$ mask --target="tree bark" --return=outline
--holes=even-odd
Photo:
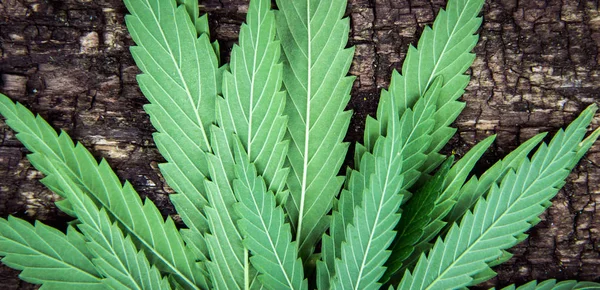
[[[169,189],[158,172],[157,164],[164,161],[155,148],[151,135],[154,130],[141,106],[147,102],[138,89],[135,77],[138,71],[127,48],[133,44],[124,24],[125,8],[121,0],[5,0],[0,3],[0,91],[44,117],[55,128],[64,130],[87,147],[97,158],[106,158],[122,180],[129,180],[142,196],[152,199],[165,215],[175,213],[168,199]],[[492,134],[497,134],[496,142],[478,165],[478,174],[537,132],[548,131],[553,133],[573,119],[588,105],[600,100],[600,14],[597,1],[493,0],[485,3],[480,41],[475,50],[477,57],[469,72],[473,77],[462,99],[468,104],[455,124],[459,131],[445,150],[461,156],[477,142]],[[511,250],[515,255],[511,260],[497,268],[498,277],[485,285],[497,286],[551,278],[564,279],[596,280],[600,279],[600,219],[596,217],[597,204],[600,200],[600,145],[596,145],[577,167],[538,225],[530,231],[530,238]],[[409,44],[415,44],[424,26],[432,23],[436,14],[447,1],[429,0],[349,0],[347,13],[351,20],[350,45],[357,47],[351,73],[357,76],[349,106],[355,112],[346,140],[352,142],[361,141],[365,117],[375,113],[380,90],[388,86],[392,69],[400,70]],[[40,175],[26,160],[26,151],[3,121],[0,127],[3,133],[0,149],[0,216],[13,215],[31,220],[37,219],[62,228],[69,219],[53,206],[58,197],[39,184]],[[247,0],[202,0],[203,10],[208,12],[214,38],[220,41],[225,61],[247,11]],[[2,266],[0,270],[0,289],[32,289],[36,287],[17,279],[18,272]]]

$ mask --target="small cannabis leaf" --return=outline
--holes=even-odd
[[[451,157],[444,162],[435,175],[429,182],[419,189],[403,208],[407,209],[404,211],[397,227],[396,237],[391,247],[390,256],[386,262],[389,266],[381,280],[386,283],[397,270],[403,265],[403,261],[407,259],[414,251],[414,246],[422,239],[425,228],[430,222],[430,217],[435,205],[435,201],[443,189],[444,180],[455,158]],[[483,144],[485,146],[483,142],[477,145]]]
[[[281,91],[282,83],[282,71],[280,42],[275,39],[275,19],[274,12],[270,10],[270,1],[266,0],[251,1],[248,11],[246,23],[242,24],[239,36],[239,45],[234,45],[231,53],[230,70],[225,72],[223,78],[223,98],[217,98],[218,123],[225,131],[237,134],[250,158],[249,161],[255,164],[259,174],[265,179],[268,189],[277,195],[279,204],[286,199],[287,191],[283,189],[290,169],[283,167],[290,141],[283,139],[287,126],[287,118],[283,114],[286,102],[286,93]]]

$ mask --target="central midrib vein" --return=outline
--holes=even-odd
[[[249,104],[248,122],[247,151],[248,159],[252,161],[252,142],[253,138],[252,133],[254,105],[254,88],[256,79],[255,77],[258,71],[257,62],[258,46],[260,42],[260,29],[259,29],[256,36],[257,38],[254,44],[253,59],[253,64],[252,62],[253,69],[251,78],[251,82]],[[245,289],[250,289],[249,273],[250,269],[249,252],[246,246],[244,246],[244,281]],[[263,20],[261,18],[258,23],[262,24]],[[248,30],[252,33],[251,29]]]
[[[307,79],[306,108],[305,131],[304,149],[301,194],[297,232],[296,234],[297,244],[299,247],[304,243],[301,239],[302,225],[303,221],[306,189],[307,177],[308,157],[310,122],[310,110],[311,88],[311,66],[312,60],[311,49],[311,45],[310,8],[310,1],[307,1],[306,12],[308,48],[307,49]]]

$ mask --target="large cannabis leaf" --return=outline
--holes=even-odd
[[[402,273],[406,269],[414,266],[422,252],[433,247],[428,243],[439,234],[447,223],[451,224],[456,220],[451,220],[451,213],[465,212],[472,207],[474,201],[482,195],[495,180],[500,180],[509,168],[515,169],[539,143],[546,134],[542,133],[528,140],[500,161],[499,161],[482,176],[480,182],[475,176],[463,186],[466,179],[476,163],[494,140],[495,136],[489,137],[477,144],[458,161],[445,176],[441,186],[438,191],[426,190],[421,190],[431,186],[433,179],[425,184],[413,199],[409,200],[407,204],[403,206],[406,210],[400,222],[397,235],[392,247],[392,254],[386,263],[388,267],[382,281],[387,281],[396,273]],[[413,225],[416,219],[426,223],[416,229]],[[420,200],[434,200],[433,204],[420,204]],[[448,212],[448,216],[444,220],[440,219],[445,217]],[[425,192],[425,196],[419,196]],[[414,207],[423,209],[418,210]]]
[[[396,224],[400,216],[396,216],[387,223],[377,224],[378,218],[372,219],[376,224],[357,227],[355,219],[363,219],[364,213],[357,217],[355,207],[360,206],[364,211],[380,213],[376,202],[380,193],[386,196],[386,200],[400,193],[406,194],[408,189],[418,180],[422,172],[429,172],[438,165],[443,158],[437,153],[456,130],[448,127],[465,105],[456,100],[462,93],[468,82],[469,78],[463,74],[475,58],[470,52],[476,43],[478,38],[474,34],[481,21],[477,16],[484,1],[461,1],[449,3],[448,12],[442,10],[432,29],[427,27],[420,40],[417,49],[411,46],[403,66],[401,75],[394,70],[389,90],[382,90],[376,119],[368,117],[365,132],[365,146],[356,145],[355,163],[359,165],[357,169],[348,171],[346,190],[342,191],[338,206],[334,213],[330,232],[332,237],[327,236],[323,238],[323,263],[318,276],[333,275],[333,260],[340,257],[342,242],[346,241],[351,244],[371,247],[371,242],[381,236],[375,235],[360,237],[357,233],[365,233],[364,227],[376,232],[376,226],[382,227],[381,237],[394,234],[386,227]],[[353,271],[347,270],[348,279],[362,279],[363,268],[369,259],[381,260],[385,261],[388,253],[384,253],[390,243],[383,238],[381,247],[376,250],[371,258],[367,259],[368,255],[364,256],[362,265]],[[384,281],[399,268],[406,255],[400,258],[396,255],[391,261],[392,265]],[[378,169],[377,160],[389,166],[393,161],[387,156],[398,156],[393,167],[395,172],[386,172]],[[361,261],[361,250],[353,249],[354,260]],[[377,148],[379,142],[390,142],[393,145]],[[399,138],[393,134],[401,129],[404,136]],[[324,279],[319,279],[321,287],[328,287]],[[388,209],[389,214],[398,211],[397,207]],[[382,175],[390,177],[379,181],[375,180]],[[400,176],[402,180],[398,186],[395,178]],[[379,266],[372,269],[379,269],[375,274],[384,269]],[[373,276],[364,280],[372,283]],[[361,283],[351,283],[358,288]],[[345,231],[352,228],[356,233]],[[342,257],[343,262],[351,257]],[[374,200],[364,200],[375,196]],[[395,203],[390,201],[385,206]],[[437,84],[433,83],[437,76]],[[396,240],[396,245],[401,241]],[[463,170],[468,174],[469,170]]]
[[[161,167],[169,182],[180,194],[172,197],[174,204],[191,230],[182,232],[188,243],[193,244],[202,259],[209,258],[208,267],[215,286],[233,289],[248,287],[245,276],[252,272],[247,251],[242,244],[242,236],[236,226],[237,220],[246,213],[238,215],[232,207],[237,201],[232,182],[235,178],[232,136],[236,134],[260,174],[266,181],[269,189],[276,193],[281,203],[285,198],[284,186],[288,171],[283,168],[288,143],[283,141],[287,121],[282,115],[285,104],[285,94],[281,91],[282,69],[279,63],[280,45],[275,39],[275,20],[268,1],[252,1],[248,11],[247,20],[240,30],[240,43],[232,49],[230,69],[223,74],[223,98],[219,97],[220,83],[215,54],[209,44],[207,29],[201,19],[197,19],[197,1],[185,1],[188,17],[184,8],[159,2],[144,6],[142,1],[132,1],[128,6],[133,15],[128,25],[139,47],[131,49],[136,52],[136,60],[145,74],[139,77],[140,85],[152,104],[146,107],[159,133],[155,135],[157,144],[169,162]],[[160,30],[160,37],[153,37],[152,29]],[[203,182],[204,176],[210,177],[211,181]],[[196,30],[192,30],[192,21],[196,22]],[[212,122],[220,125],[210,129]],[[180,124],[182,113],[185,120]],[[174,85],[180,89],[171,90]],[[172,42],[174,36],[178,41]]]
[[[341,143],[348,127],[351,113],[344,110],[349,100],[353,77],[346,77],[354,50],[345,48],[348,38],[349,18],[342,19],[347,1],[341,0],[322,1],[318,0],[276,0],[278,11],[276,10],[277,30],[283,51],[283,82],[288,94],[285,113],[289,117],[287,138],[291,141],[287,158],[291,171],[287,183],[290,193],[286,207],[299,248],[300,257],[306,259],[312,253],[316,243],[328,226],[330,220],[326,215],[331,209],[333,199],[343,183],[344,178],[337,175],[347,150],[347,144]]]

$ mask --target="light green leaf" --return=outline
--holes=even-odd
[[[284,199],[285,194],[283,190],[288,170],[283,168],[288,142],[282,141],[286,126],[286,119],[282,115],[285,104],[285,94],[280,91],[282,83],[282,69],[279,60],[280,49],[279,42],[275,41],[274,15],[270,10],[270,1],[263,0],[250,2],[246,23],[241,28],[239,45],[235,45],[232,51],[230,69],[224,73],[223,98],[217,96],[217,122],[220,126],[211,128],[211,146],[214,154],[207,154],[210,180],[204,184],[207,189],[209,205],[205,205],[211,234],[206,236],[211,255],[209,267],[213,281],[217,287],[225,287],[231,289],[253,287],[254,283],[260,284],[258,280],[253,281],[249,280],[255,271],[251,267],[246,250],[243,246],[241,236],[236,226],[239,217],[233,210],[232,205],[237,202],[232,186],[235,175],[231,138],[234,134],[240,138],[252,161],[267,181],[270,189],[278,193],[280,201]]]
[[[7,124],[18,133],[17,138],[33,153],[27,156],[35,167],[47,176],[61,174],[54,169],[57,168],[78,186],[81,191],[88,195],[97,203],[106,209],[112,219],[118,223],[132,237],[134,242],[155,262],[160,270],[172,274],[178,282],[188,288],[206,287],[207,283],[202,265],[194,261],[194,257],[181,238],[173,221],[169,218],[165,221],[152,201],[147,201],[143,204],[138,194],[128,182],[123,186],[105,160],[98,163],[90,153],[80,144],[74,145],[69,136],[63,131],[59,137],[55,130],[40,117],[36,117],[21,104],[15,104],[4,95],[0,95],[0,112],[6,119]],[[44,184],[65,199],[67,196],[64,188],[53,179],[47,179]],[[67,198],[66,202],[56,203],[62,208],[71,208],[70,202]]]
[[[126,16],[127,27],[137,46],[131,47],[132,56],[143,73],[137,77],[140,88],[151,104],[143,106],[150,116],[150,120],[158,132],[154,134],[155,144],[168,163],[158,165],[167,182],[178,194],[171,195],[171,200],[189,229],[183,231],[183,235],[195,250],[198,259],[205,260],[208,253],[202,234],[208,230],[208,222],[203,213],[203,208],[207,202],[204,180],[209,171],[206,153],[211,151],[209,126],[216,121],[215,102],[221,88],[221,71],[218,67],[217,54],[209,41],[208,28],[205,17],[198,18],[198,1],[183,0],[179,7],[175,1],[145,0],[126,0],[125,3],[131,15]]]
[[[242,243],[242,238],[235,222],[240,218],[232,207],[237,201],[233,191],[232,183],[235,178],[232,137],[228,135],[220,128],[213,126],[211,131],[212,147],[215,153],[208,155],[211,180],[206,180],[205,185],[208,191],[209,204],[205,208],[211,232],[205,236],[207,241],[211,260],[207,265],[215,287],[221,289],[245,289],[249,287],[248,274],[250,270],[250,264],[247,257],[247,252]]]
[[[412,274],[407,271],[400,285],[401,289],[454,289],[466,286],[472,282],[473,276],[489,268],[487,263],[502,256],[502,250],[509,248],[519,241],[519,236],[539,220],[538,216],[550,205],[549,201],[565,183],[565,179],[577,162],[584,135],[597,107],[593,105],[587,108],[565,131],[560,130],[548,145],[542,144],[531,160],[525,159],[517,168],[516,172],[511,170],[505,176],[499,186],[494,183],[486,198],[480,198],[472,213],[468,210],[459,225],[453,225],[444,239],[439,238],[428,255],[422,255]],[[591,135],[598,137],[597,132]]]
[[[444,81],[442,87],[441,93],[436,105],[435,120],[435,126],[432,132],[432,141],[427,151],[428,159],[420,168],[420,172],[431,172],[445,157],[437,153],[455,133],[456,129],[448,127],[456,118],[464,107],[464,103],[456,101],[462,94],[469,81],[469,76],[463,75],[473,62],[475,55],[470,52],[477,42],[478,36],[474,35],[481,23],[481,18],[477,17],[484,2],[483,0],[457,0],[448,2],[447,10],[441,9],[433,25],[433,29],[429,27],[425,28],[419,40],[417,48],[410,46],[402,67],[402,75],[393,70],[389,91],[390,97],[395,98],[398,111],[400,115],[407,109],[412,107],[431,85],[436,77],[442,77]],[[378,136],[385,134],[389,121],[388,110],[384,108],[389,105],[390,101],[382,96],[378,107],[376,119],[368,117],[365,127],[365,135],[364,139],[366,150],[371,151]]]
[[[187,12],[196,29],[197,35],[198,36],[205,34],[210,37],[210,32],[208,24],[208,18],[206,14],[200,16],[199,9],[199,5],[198,0],[177,0],[177,4],[184,5]],[[215,49],[215,53],[218,55],[220,50]]]
[[[385,269],[383,265],[391,253],[387,250],[394,238],[395,234],[394,229],[400,217],[399,208],[403,198],[401,191],[407,188],[416,175],[411,175],[426,158],[424,151],[428,148],[431,137],[429,134],[434,124],[433,120],[429,118],[435,109],[435,105],[442,80],[438,79],[422,99],[418,101],[413,110],[407,110],[398,121],[391,121],[386,137],[381,136],[376,143],[371,157],[371,153],[366,153],[360,165],[360,171],[369,179],[364,189],[361,207],[355,207],[352,224],[346,226],[346,239],[341,248],[341,260],[336,260],[335,265],[336,276],[332,283],[334,289],[377,289],[380,285],[376,282],[383,276]],[[390,118],[394,120],[400,118],[391,109]],[[393,99],[390,107],[395,108]],[[366,163],[374,160],[373,164]]]
[[[72,227],[67,228],[67,235],[36,220],[35,227],[21,219],[10,216],[6,219],[0,219],[0,256],[4,256],[2,263],[12,268],[23,271],[19,276],[22,280],[36,284],[42,284],[41,289],[86,289],[95,290],[106,289],[102,281],[102,277],[91,261],[92,255],[86,247],[84,237]]]
[[[472,208],[478,198],[488,192],[491,185],[500,181],[509,169],[515,170],[518,166],[543,139],[547,133],[541,133],[531,138],[522,144],[510,153],[504,158],[496,163],[482,174],[480,178],[473,177],[465,184],[460,188],[460,192],[456,196],[456,202],[448,214],[443,219],[450,225],[458,221],[467,210]]]
[[[460,219],[464,213],[474,205],[478,198],[484,195],[489,189],[492,183],[499,182],[509,169],[515,169],[542,140],[546,134],[542,133],[533,137],[521,145],[502,160],[495,164],[482,175],[480,180],[474,176],[460,188],[460,192],[456,194],[456,188],[453,190],[455,193],[449,193],[450,199],[438,199],[436,206],[438,214],[424,229],[424,234],[420,242],[416,247],[418,250],[405,260],[405,265],[402,269],[412,268],[416,263],[423,252],[427,252],[433,245],[429,242],[441,233],[446,233],[449,229],[448,225],[452,225]],[[467,173],[472,170],[473,166],[472,161],[476,161],[489,144],[484,147],[479,143],[476,147],[472,148],[461,160],[473,160],[464,164],[456,163],[455,168],[462,168],[460,172]],[[444,191],[449,192],[450,185],[464,183],[464,179],[461,179],[460,183],[456,183],[453,176],[449,176],[445,179],[449,182],[448,188]]]
[[[116,223],[112,223],[105,209],[99,209],[90,197],[83,192],[74,181],[69,179],[63,170],[55,167],[51,162],[47,162],[55,174],[49,175],[42,180],[43,183],[57,184],[62,188],[66,198],[72,203],[74,211],[79,220],[78,228],[82,231],[86,238],[88,247],[94,257],[93,262],[106,278],[104,282],[112,289],[166,289],[171,289],[168,280],[162,277],[156,267],[152,266],[143,252],[137,250],[130,237],[125,238],[123,233]],[[149,226],[155,226],[149,221]]]
[[[287,183],[290,193],[286,208],[300,250],[299,255],[305,262],[314,250],[315,245],[329,225],[329,217],[325,216],[331,210],[333,198],[338,194],[344,178],[337,175],[346,153],[348,145],[342,142],[348,127],[351,113],[344,110],[349,100],[351,87],[354,78],[346,76],[350,66],[354,49],[346,49],[349,29],[349,18],[342,19],[345,10],[346,0],[323,1],[315,0],[277,0],[276,22],[278,36],[281,42],[283,53],[283,82],[288,95],[284,112],[289,118],[287,135],[290,145],[287,160],[291,170]]]
[[[442,79],[438,79],[427,92],[425,96],[418,101],[414,108],[414,113],[411,108],[404,117],[400,120],[391,108],[395,106],[386,106],[395,121],[390,121],[390,129],[401,130],[402,137],[398,140],[380,141],[391,143],[374,153],[368,152],[357,158],[360,162],[358,170],[348,170],[348,176],[347,189],[343,190],[332,215],[332,221],[329,235],[324,235],[322,245],[322,260],[317,263],[317,282],[320,287],[325,289],[329,288],[327,277],[334,277],[334,260],[341,257],[340,246],[348,237],[347,229],[354,218],[355,208],[362,205],[364,195],[371,196],[366,190],[371,187],[370,176],[377,176],[377,157],[384,157],[379,162],[391,162],[398,157],[407,158],[401,162],[408,165],[398,169],[403,178],[401,189],[404,196],[409,192],[405,190],[414,183],[419,175],[417,169],[427,157],[422,153],[427,147],[430,140],[429,134],[435,122],[430,117],[435,110],[435,105]],[[389,99],[389,94],[385,89],[382,93],[382,99]],[[357,152],[362,150],[360,144],[357,144]],[[393,180],[393,175],[389,175],[389,183]],[[380,136],[383,140],[387,137]],[[391,99],[392,105],[395,100]]]
[[[275,195],[266,189],[265,181],[257,175],[257,171],[253,164],[249,162],[247,153],[243,149],[243,145],[239,142],[236,148],[236,179],[233,184],[235,193],[239,201],[234,207],[241,218],[238,223],[240,229],[244,236],[244,244],[252,254],[250,260],[260,273],[259,278],[267,289],[308,289],[307,282],[304,278],[302,263],[297,254],[297,243],[292,241],[291,230],[289,224],[284,222],[284,213],[281,206],[276,206]]]
[[[439,197],[444,188],[444,181],[451,167],[454,160],[453,155],[444,162],[438,170],[434,177],[429,180],[424,186],[420,188],[408,202],[404,206],[404,210],[401,218],[396,228],[396,235],[391,247],[390,246],[391,253],[386,262],[386,271],[380,282],[385,283],[397,272],[402,268],[404,260],[410,256],[414,251],[415,247],[421,240],[425,226],[430,222],[436,199]]]
[[[259,174],[264,178],[268,188],[278,196],[278,202],[282,202],[285,197],[284,186],[290,169],[283,167],[288,146],[288,141],[283,141],[287,125],[287,119],[282,115],[285,105],[286,93],[281,91],[282,81],[282,66],[280,62],[280,42],[275,40],[275,24],[274,13],[270,10],[271,0],[252,0],[249,6],[246,23],[242,24],[239,37],[239,45],[234,45],[231,55],[230,70],[224,73],[223,86],[223,98],[217,98],[218,112],[218,123],[228,134],[234,133],[238,136],[250,158],[250,162],[254,163]]]

